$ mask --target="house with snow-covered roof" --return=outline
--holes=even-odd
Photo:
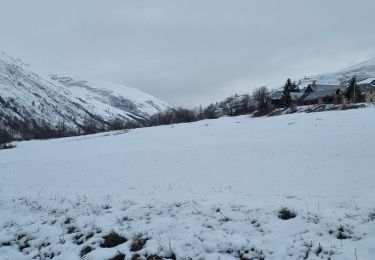
[[[298,105],[305,105],[324,104],[346,104],[347,100],[345,96],[343,91],[340,89],[336,89],[332,88],[334,89],[330,89],[312,92],[306,92],[302,95],[298,101]]]
[[[314,82],[308,85],[305,90],[305,93],[314,92],[326,91],[331,90],[336,90],[345,91],[346,87],[341,85],[335,85],[321,84],[317,84],[314,80]]]
[[[298,101],[298,105],[302,105],[325,104],[346,104],[347,102],[345,95],[344,95],[346,88],[345,86],[338,85],[318,84],[314,81],[305,88],[304,94],[300,97]]]

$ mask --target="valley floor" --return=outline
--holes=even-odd
[[[265,118],[250,118],[246,116],[202,121],[190,124],[183,124],[44,141],[19,142],[16,149],[0,150],[0,259],[109,259],[125,255],[125,259],[349,259],[373,259],[375,255],[375,178],[374,174],[375,140],[375,107],[360,109],[306,114],[302,113]],[[280,208],[287,208],[295,212],[296,216],[287,220],[279,219]]]

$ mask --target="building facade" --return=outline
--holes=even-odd
[[[370,103],[375,102],[375,87],[370,87],[365,90],[365,101],[366,103]]]

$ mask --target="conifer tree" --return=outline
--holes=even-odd
[[[282,103],[284,107],[290,107],[291,105],[291,97],[290,92],[292,92],[293,88],[293,84],[290,78],[288,78],[284,86],[282,98]]]
[[[352,100],[353,103],[358,102],[356,101],[360,100],[360,92],[359,88],[357,84],[357,80],[355,76],[354,75],[350,81],[349,80],[349,85],[345,92],[345,95],[347,99]]]

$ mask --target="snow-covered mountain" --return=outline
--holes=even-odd
[[[347,68],[337,71],[337,72],[318,75],[304,78],[305,79],[300,80],[300,87],[304,87],[311,83],[315,80],[318,84],[329,85],[346,85],[350,79],[354,76],[356,76],[358,81],[361,81],[370,78],[375,78],[375,58],[369,60]]]
[[[170,108],[168,104],[136,89],[110,82],[92,82],[54,75],[43,77],[33,72],[28,65],[19,60],[0,53],[0,126],[14,130],[16,134],[23,128],[31,129],[36,127],[47,126],[53,128],[62,124],[66,127],[77,130],[82,130],[83,126],[88,121],[107,126],[116,121],[127,122],[144,122],[152,115]]]

